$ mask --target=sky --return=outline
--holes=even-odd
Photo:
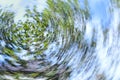
[[[96,18],[100,20],[101,22],[102,20],[102,24],[106,26],[109,22],[110,17],[109,10],[110,4],[110,0],[89,0],[91,13],[92,17],[92,18]]]
[[[24,17],[23,16],[25,12],[25,8],[27,7],[32,8],[35,4],[37,6],[39,11],[41,11],[45,8],[46,4],[46,0],[0,0],[0,6],[4,8],[5,7],[9,7],[11,4],[12,6],[10,9],[16,13],[15,16],[15,21],[22,20],[24,20]]]

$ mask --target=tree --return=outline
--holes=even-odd
[[[85,27],[86,20],[90,17],[88,9],[88,4],[87,0],[84,1],[86,6],[85,8],[81,8],[79,4],[78,0],[69,0],[65,1],[59,0],[47,0],[48,8],[44,9],[42,13],[38,12],[35,6],[33,10],[27,9],[26,12],[25,17],[27,18],[26,21],[20,21],[17,23],[14,22],[14,13],[9,11],[4,11],[3,13],[1,8],[1,13],[0,17],[4,18],[0,18],[1,20],[2,25],[0,29],[0,40],[3,40],[5,44],[4,46],[0,47],[1,53],[1,55],[7,56],[9,58],[5,58],[6,62],[1,64],[0,69],[0,71],[2,71],[1,75],[8,74],[13,75],[11,76],[15,75],[14,78],[19,79],[22,74],[23,77],[24,73],[26,76],[35,78],[38,77],[46,77],[50,80],[67,79],[71,72],[70,67],[64,66],[61,67],[64,69],[59,69],[59,65],[64,65],[66,64],[68,60],[64,60],[64,62],[60,64],[56,63],[57,64],[52,65],[51,62],[45,60],[46,55],[44,53],[48,48],[51,43],[56,42],[59,38],[61,35],[62,39],[62,43],[64,43],[57,54],[58,58],[57,61],[59,61],[61,56],[66,53],[62,53],[67,51],[65,49],[71,48],[70,47],[73,42],[74,43],[81,43],[85,30],[86,25]],[[26,60],[19,56],[23,51],[26,53],[22,56],[30,56],[32,55],[31,59]],[[79,27],[82,27],[78,30],[76,26],[76,18],[80,21],[82,25]],[[80,46],[84,46],[86,44],[84,44]],[[57,35],[61,34],[60,35],[60,36]]]
[[[118,7],[120,8],[120,1],[118,0],[111,0],[112,2],[113,3]]]

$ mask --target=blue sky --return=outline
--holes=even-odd
[[[96,18],[100,20],[101,21],[103,25],[107,25],[108,24],[110,19],[109,8],[110,4],[110,0],[88,0],[90,5],[90,7],[92,18]]]

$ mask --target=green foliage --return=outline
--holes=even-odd
[[[8,10],[6,10],[0,9],[0,14],[1,12],[0,17],[0,25],[1,23],[0,28],[6,27],[9,27],[13,25],[14,21],[14,12],[12,12]]]
[[[90,15],[89,14],[88,8],[88,4],[87,0],[85,0],[85,2],[84,4],[86,5],[85,9],[82,9],[79,4],[78,0],[66,0],[68,1],[60,0],[49,0],[47,1],[48,7],[44,9],[42,13],[39,12],[35,6],[33,10],[27,9],[26,8],[26,13],[24,17],[28,18],[24,21],[20,21],[16,23],[14,23],[14,14],[13,12],[0,10],[1,15],[0,16],[0,22],[2,25],[0,28],[1,33],[0,34],[0,40],[4,40],[5,42],[5,46],[0,47],[2,49],[2,53],[7,55],[12,58],[16,60],[17,64],[18,63],[24,68],[28,67],[27,65],[27,61],[24,60],[19,57],[16,53],[21,53],[22,50],[25,50],[27,54],[24,55],[30,56],[28,55],[32,55],[34,56],[33,58],[35,59],[29,59],[32,60],[37,60],[36,56],[42,56],[42,55],[48,48],[49,44],[53,43],[52,42],[57,40],[59,33],[62,35],[63,41],[66,40],[65,42],[67,42],[62,46],[66,49],[70,47],[70,43],[76,42],[79,43],[83,38],[84,33],[76,28],[75,27],[75,20],[78,16],[83,24],[85,24],[85,20],[89,19]],[[44,73],[43,76],[52,77],[56,77],[57,71],[57,69],[55,69],[55,70],[47,72],[43,72]],[[42,72],[33,72],[33,73],[28,76],[30,76],[35,77],[42,73]],[[18,70],[18,75],[16,72],[16,78],[18,78],[20,72]],[[84,30],[82,31],[85,31],[85,25],[81,26],[78,27],[83,27]],[[13,66],[13,62],[8,62],[12,64]],[[68,72],[64,73],[67,74],[67,73]],[[25,72],[24,70],[23,72]]]
[[[114,2],[115,4],[119,9],[120,7],[120,0],[112,0],[113,4]]]

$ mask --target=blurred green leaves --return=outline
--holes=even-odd
[[[112,0],[113,4],[114,2],[115,4],[119,9],[120,7],[120,0]]]
[[[64,48],[64,50],[70,47],[70,44],[74,42],[80,43],[80,42],[83,38],[84,33],[83,33],[85,31],[85,21],[90,17],[88,8],[88,4],[87,0],[84,0],[86,1],[84,3],[86,7],[83,9],[83,7],[82,9],[78,0],[65,0],[67,1],[61,0],[47,0],[48,7],[43,10],[44,11],[40,13],[36,6],[34,6],[33,10],[32,10],[28,8],[26,9],[26,13],[24,17],[26,17],[26,20],[24,21],[14,22],[14,16],[15,16],[14,12],[10,11],[3,11],[1,8],[0,13],[0,24],[1,22],[0,31],[0,39],[5,41],[5,45],[6,46],[2,47],[2,54],[5,54],[12,58],[16,60],[17,63],[21,64],[20,66],[27,68],[26,67],[27,62],[24,60],[22,60],[18,54],[22,54],[21,51],[27,51],[25,52],[26,54],[24,55],[32,55],[34,56],[33,58],[35,59],[29,59],[32,60],[37,60],[37,58],[35,56],[39,56],[43,54],[48,48],[49,46],[52,42],[56,42],[59,37],[60,37],[61,34],[63,43],[65,42],[66,42],[65,45],[63,44],[61,50]],[[55,69],[55,70],[47,72],[44,72],[43,76],[52,77],[56,77],[56,73],[58,76],[57,69]],[[79,20],[80,20],[81,24],[84,24],[83,26],[79,26],[77,27],[83,27],[84,30],[82,31],[75,28],[76,18]],[[40,74],[36,72],[36,73],[31,74],[32,77],[35,77],[39,75]],[[17,77],[20,75],[16,74],[16,78]],[[58,74],[61,75],[61,74],[62,73]]]

